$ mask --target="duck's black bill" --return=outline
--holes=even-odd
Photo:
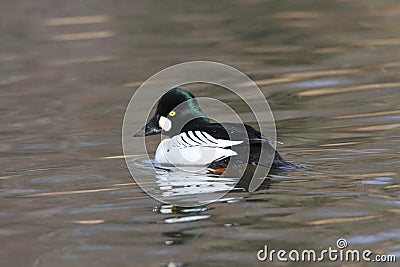
[[[133,137],[140,137],[158,134],[160,133],[162,129],[159,127],[158,122],[157,116],[153,116],[147,123],[146,125],[137,131],[133,134]]]

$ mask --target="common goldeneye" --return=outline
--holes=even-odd
[[[265,165],[259,160],[263,142],[263,148],[267,154],[274,156],[271,168],[294,167],[294,165],[285,161],[275,149],[270,144],[271,140],[259,131],[248,125],[236,123],[211,123],[209,118],[204,114],[194,96],[189,92],[180,88],[175,88],[170,90],[161,97],[159,101],[154,115],[143,128],[134,133],[134,137],[154,135],[162,132],[169,137],[161,141],[157,148],[155,156],[155,161],[160,164],[185,165],[195,165],[208,166],[215,163],[222,163],[227,164],[230,157],[238,155],[238,148],[243,144],[249,145],[249,155],[247,160],[249,164],[256,165]],[[241,134],[243,140],[231,140],[232,134]]]

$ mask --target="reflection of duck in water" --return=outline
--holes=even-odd
[[[243,154],[239,152],[241,147],[248,146],[248,156],[245,161],[252,165],[260,165],[273,168],[292,168],[297,166],[284,160],[276,150],[270,144],[271,140],[260,132],[249,125],[237,123],[211,123],[208,117],[204,114],[194,96],[189,92],[180,88],[174,88],[164,94],[158,102],[156,112],[143,128],[136,132],[133,136],[145,136],[163,133],[170,137],[161,141],[157,149],[155,157],[156,162],[162,164],[168,164],[176,166],[184,166],[193,165],[218,168],[215,173],[222,173],[228,162],[231,157]],[[267,159],[267,162],[260,162],[261,151],[265,155],[262,159]]]
[[[225,193],[234,189],[238,179],[236,178],[222,178],[215,175],[200,173],[190,173],[175,168],[172,170],[166,170],[156,169],[156,182],[158,186],[158,194],[163,197],[168,197],[191,196],[190,200],[194,202],[204,203],[204,194],[214,194],[220,192]],[[187,181],[191,181],[188,185]]]

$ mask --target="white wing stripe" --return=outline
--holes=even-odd
[[[196,134],[201,140],[203,144],[208,144],[209,142],[205,137],[202,132],[198,131],[195,131]]]
[[[173,146],[180,148],[206,146],[204,147],[208,147],[223,148],[241,144],[244,141],[234,141],[222,139],[217,139],[213,137],[209,134],[205,132],[195,131],[197,132],[188,131],[190,132],[185,132],[173,137],[170,144]]]
[[[241,144],[242,143],[244,142],[242,141],[235,141],[220,139],[218,139],[218,146],[221,147],[227,147]]]
[[[227,147],[237,145],[243,143],[243,141],[234,141],[222,139],[216,139],[209,134],[205,132],[202,132],[204,136],[212,142],[215,143],[217,147]]]
[[[191,146],[192,145],[188,142],[187,138],[186,133],[182,133],[181,136],[181,140],[182,140],[185,147]]]
[[[207,139],[211,142],[217,144],[218,144],[218,143],[217,139],[216,139],[210,135],[206,132],[202,132],[202,133],[205,137]]]
[[[175,137],[174,136],[173,140],[177,140],[177,141],[179,145],[179,147],[185,147],[184,140],[183,140],[181,135],[179,135]]]
[[[180,136],[175,137],[177,138],[172,138],[172,139],[174,143],[175,144],[179,147],[183,147],[182,141],[180,137]]]
[[[184,139],[186,143],[188,143],[189,146],[198,146],[199,144],[197,143],[189,137],[187,133],[182,133],[182,139]]]
[[[196,137],[192,131],[189,131],[188,134],[189,138],[195,142],[199,145],[202,145],[202,142]]]

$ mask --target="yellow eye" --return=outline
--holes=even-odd
[[[173,109],[169,114],[169,116],[173,117],[174,115],[175,117],[176,113]]]

